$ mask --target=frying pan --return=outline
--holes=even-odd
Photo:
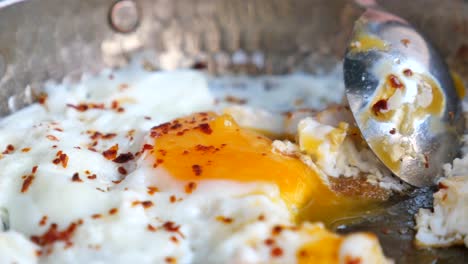
[[[153,69],[171,69],[196,65],[206,65],[212,74],[283,74],[294,71],[314,72],[330,70],[340,63],[354,20],[364,11],[352,1],[338,0],[125,0],[32,0],[28,1],[6,0],[0,2],[0,114],[5,115],[33,102],[43,83],[49,81],[78,80],[83,72],[94,73],[105,67],[121,67],[127,64],[134,54],[143,54],[146,67]],[[381,211],[351,223],[336,223],[330,227],[343,233],[354,231],[371,231],[378,235],[386,254],[400,263],[468,263],[468,250],[463,247],[454,247],[446,249],[415,249],[412,244],[414,233],[414,213],[421,207],[431,207],[433,188],[416,190],[403,197],[395,197]],[[436,0],[380,1],[380,5],[408,20],[425,34],[440,50],[451,67],[461,75],[464,80],[468,80],[468,2],[460,0],[442,1]],[[232,60],[240,51],[248,58],[240,63]],[[262,58],[262,64],[251,63],[258,57]]]

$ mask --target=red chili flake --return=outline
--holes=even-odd
[[[177,199],[174,195],[171,195],[170,197],[170,201],[171,203],[175,203]]]
[[[394,134],[396,133],[396,130],[397,129],[393,128],[388,132],[393,135]]]
[[[157,168],[158,166],[164,162],[164,160],[162,159],[156,159],[156,161],[153,165],[153,168]]]
[[[162,156],[166,156],[167,152],[167,151],[163,149],[159,149],[158,151]]]
[[[278,235],[283,231],[283,227],[279,225],[275,225],[272,230],[272,235]]]
[[[130,152],[126,153],[123,153],[118,156],[114,159],[113,158],[113,162],[118,163],[125,163],[129,161],[134,159],[134,155]]]
[[[48,218],[48,216],[44,215],[46,216],[43,216],[39,222],[39,226],[43,226],[46,225]]]
[[[154,193],[159,192],[159,189],[156,187],[151,186],[146,188],[149,190],[147,192],[149,195],[153,195]]]
[[[63,132],[63,129],[59,128],[54,128],[55,131]]]
[[[211,151],[209,152],[215,152],[216,150],[217,149],[213,146],[206,146],[199,144],[195,146],[195,150],[198,151],[207,152]]]
[[[192,164],[192,171],[194,172],[195,176],[200,176],[202,173],[202,167],[199,165],[198,164],[194,164],[193,166]]]
[[[118,107],[116,111],[119,113],[121,113],[125,111],[126,110],[122,107],[119,107],[119,109]]]
[[[115,100],[114,99],[111,103],[111,109],[117,109],[119,106],[119,102]]]
[[[450,111],[448,113],[450,120],[452,120],[453,121],[455,117],[455,116],[454,112]]]
[[[222,222],[226,224],[229,224],[233,222],[233,219],[228,217],[222,216],[218,216],[217,215],[216,220]]]
[[[185,187],[185,192],[188,194],[190,194],[196,189],[197,185],[195,182],[189,182]]]
[[[45,93],[40,93],[38,96],[37,101],[38,99],[38,103],[44,105],[48,97],[49,96]]]
[[[28,147],[29,148],[25,148],[21,149],[21,151],[26,153],[30,151],[32,149]]]
[[[269,238],[264,241],[265,245],[270,246],[274,245],[275,244],[275,240],[271,238]]]
[[[82,182],[81,178],[79,177],[79,173],[77,172],[73,174],[72,179],[73,182]]]
[[[142,203],[140,202],[142,201],[135,200],[137,201],[133,201],[132,203],[132,207],[134,207]]]
[[[173,130],[177,130],[178,128],[182,127],[182,124],[178,123],[177,119],[176,121],[174,121],[175,123],[171,125],[170,129]]]
[[[87,131],[88,134],[91,134],[90,137],[91,140],[95,140],[100,138],[103,135],[100,132],[96,131]]]
[[[58,141],[58,138],[53,135],[47,135],[46,138],[52,141]]]
[[[54,223],[51,224],[49,228],[43,235],[37,236],[31,236],[31,241],[40,246],[44,246],[53,244],[57,241],[61,241],[65,242],[68,246],[72,245],[70,241],[72,236],[75,232],[78,225],[77,223],[73,222],[68,226],[65,230],[61,231],[58,230],[58,225]]]
[[[33,167],[31,171],[34,175],[37,171],[38,167],[38,166],[37,165]]]
[[[406,47],[408,47],[408,45],[410,42],[410,40],[406,38],[405,39],[401,39],[401,43]]]
[[[7,145],[5,150],[4,150],[2,154],[8,154],[12,153],[15,149],[16,148],[12,145],[11,144]]]
[[[163,227],[166,231],[171,232],[180,232],[179,229],[180,229],[180,225],[176,225],[174,222],[170,221],[163,223]]]
[[[174,236],[171,236],[170,238],[172,242],[177,243],[178,243],[178,239]]]
[[[260,221],[264,221],[265,220],[265,216],[262,214],[258,216],[258,220]]]
[[[403,84],[397,76],[393,74],[390,74],[388,77],[388,81],[393,88],[403,88],[404,86]]]
[[[408,77],[412,76],[413,74],[412,70],[410,69],[405,69],[403,72],[404,75]]]
[[[102,139],[106,140],[111,139],[117,136],[117,134],[115,133],[106,133],[108,134],[104,134],[102,137]]]
[[[102,218],[101,217],[103,216],[100,214],[94,214],[90,216],[94,219]]]
[[[116,158],[118,150],[119,149],[118,144],[116,144],[107,150],[102,153],[104,157],[108,160],[114,160]]]
[[[181,136],[185,134],[185,132],[189,131],[189,129],[183,129],[182,131],[178,131],[176,134],[177,136]]]
[[[150,224],[148,224],[147,227],[148,230],[152,232],[156,232],[157,230],[158,229]]]
[[[55,148],[53,149],[57,148],[57,145],[53,145],[52,148]]]
[[[115,184],[119,184],[124,180],[122,179],[120,180],[111,181]]]
[[[197,61],[199,62],[195,62],[192,66],[191,68],[197,70],[202,70],[206,69],[208,65],[207,64],[206,62],[202,61]]]
[[[144,144],[142,150],[143,152],[147,150],[152,150],[154,148],[153,145],[148,144]]]
[[[80,105],[67,104],[67,107],[70,107],[75,109],[75,110],[79,112],[83,112],[87,111],[89,107],[88,106],[87,104],[78,104]]]
[[[439,182],[438,185],[439,189],[448,189],[448,186],[443,183],[444,182]]]
[[[144,119],[146,120],[150,120],[153,119],[149,116],[144,116]]]
[[[127,170],[123,167],[122,166],[118,167],[118,172],[123,175],[126,175],[127,174]]]
[[[209,124],[205,123],[203,123],[199,125],[198,128],[204,133],[209,135],[213,132]]]
[[[227,96],[223,99],[227,102],[235,104],[244,104],[248,101],[245,99],[240,98],[233,96],[229,95]]]
[[[118,214],[118,209],[117,208],[113,208],[109,210],[109,214],[112,215],[116,214],[117,212]]]
[[[386,235],[388,235],[391,231],[389,228],[385,227],[384,226],[381,230],[382,233]]]
[[[283,254],[283,250],[281,248],[277,247],[276,247],[272,249],[270,253],[272,257],[281,257]]]
[[[93,180],[97,178],[97,175],[95,174],[91,174],[93,175],[87,176],[88,179]]]
[[[77,223],[78,225],[82,225],[84,222],[84,220],[82,219],[78,219]]]
[[[142,201],[141,204],[145,209],[149,208],[153,206],[153,202],[148,200],[146,201]]]
[[[63,168],[66,168],[68,163],[69,158],[68,157],[65,153],[64,153],[60,155],[59,158],[59,159],[61,163]]]
[[[182,154],[185,155],[189,154],[189,151],[188,150],[184,150]]]
[[[361,258],[359,257],[351,256],[347,255],[345,258],[345,264],[358,264],[362,263]]]
[[[33,181],[35,178],[35,176],[33,175],[28,175],[24,180],[22,185],[21,192],[22,193],[28,192],[27,191],[31,185]]]
[[[299,256],[302,258],[304,258],[308,256],[308,254],[306,250],[300,250],[299,252]]]
[[[424,154],[425,165],[424,163],[425,168],[429,168],[429,159],[427,154]]]
[[[60,160],[61,159],[57,158],[52,161],[55,165],[56,165],[60,164]]]
[[[387,104],[387,100],[383,99],[382,99],[378,101],[372,106],[372,109],[375,115],[378,115],[381,111],[382,110],[387,110],[388,108]]]

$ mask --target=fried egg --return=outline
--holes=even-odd
[[[319,220],[336,217],[356,202],[333,191],[329,186],[324,173],[309,156],[295,152],[285,153],[284,145],[296,150],[298,146],[290,142],[274,142],[263,134],[239,123],[227,112],[220,110],[203,74],[191,71],[149,72],[131,67],[117,71],[105,71],[94,77],[90,76],[77,83],[48,84],[39,102],[3,118],[0,122],[0,148],[2,152],[0,162],[0,207],[6,209],[9,224],[0,234],[0,261],[4,263],[267,263],[388,263],[375,236],[362,233],[341,236],[326,230],[321,223],[299,222],[301,210],[305,208]]]

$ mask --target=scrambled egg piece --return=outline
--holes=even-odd
[[[421,209],[416,216],[416,223],[417,233],[415,238],[416,245],[421,246],[444,247],[454,245],[463,244],[468,247],[468,177],[464,176],[455,176],[442,179],[439,183],[439,191],[434,194],[434,205],[433,212],[428,209]]]
[[[337,128],[319,123],[311,118],[307,118],[300,121],[298,125],[299,141],[300,150],[303,151],[312,156],[313,160],[329,175],[337,177],[339,174],[336,169],[337,155],[338,157],[340,146],[342,145],[347,133],[348,127],[348,123],[341,122]]]

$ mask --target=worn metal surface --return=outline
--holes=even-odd
[[[442,171],[444,164],[453,161],[460,151],[461,141],[465,126],[461,100],[457,94],[450,71],[438,52],[432,46],[412,25],[391,13],[381,10],[370,8],[357,21],[350,41],[351,45],[358,43],[363,36],[372,36],[385,43],[386,48],[369,50],[358,50],[354,47],[349,47],[346,53],[343,65],[347,99],[351,110],[362,133],[363,137],[381,160],[398,177],[411,185],[420,187],[433,185],[436,179]],[[383,99],[386,108],[391,99],[383,97],[378,91],[382,91],[382,80],[386,80],[389,76],[393,76],[398,80],[403,80],[401,97],[393,108],[399,108],[389,112],[390,118],[368,118],[376,101]],[[445,98],[437,98],[431,91],[431,101],[445,101],[438,113],[431,113],[426,110],[425,115],[421,116],[416,115],[416,110],[410,110],[418,105],[417,96],[422,86],[422,78],[434,79],[435,89],[439,89]],[[400,144],[408,154],[401,155],[397,166],[392,166],[392,159],[387,159],[388,153],[376,150],[383,144],[388,148],[395,144]],[[405,76],[404,70],[411,70],[411,77]],[[397,117],[403,110],[406,117]],[[379,144],[371,144],[378,140]],[[428,106],[419,108],[424,109]]]
[[[95,72],[106,66],[116,67],[125,65],[133,53],[144,50],[151,50],[146,59],[151,67],[166,69],[189,66],[198,61],[206,62],[210,71],[215,74],[247,72],[253,74],[271,73],[280,74],[295,70],[302,70],[310,72],[332,68],[342,58],[353,21],[362,13],[361,9],[347,0],[135,0],[141,17],[135,30],[125,34],[117,33],[109,23],[110,10],[115,0],[41,0],[19,1],[8,0],[0,3],[0,107],[0,114],[6,114],[13,108],[19,108],[30,103],[35,93],[45,80],[79,79],[81,72]],[[468,2],[460,0],[443,1],[437,0],[379,1],[388,10],[405,18],[429,37],[441,51],[445,59],[467,79],[468,75]],[[412,215],[419,206],[429,206],[431,192],[423,192],[404,202],[400,202],[377,216],[355,225],[341,228],[342,233],[351,230],[374,230],[381,239],[387,254],[402,263],[435,263],[466,263],[468,259],[468,250],[461,248],[417,251],[411,247],[412,234]],[[232,60],[241,53],[244,59],[240,61]]]

